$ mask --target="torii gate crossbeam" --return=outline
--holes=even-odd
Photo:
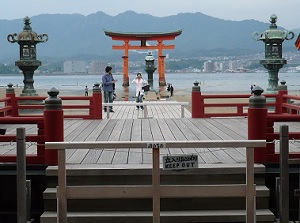
[[[114,40],[120,41],[124,41],[124,45],[120,46],[113,45],[112,48],[114,50],[124,50],[123,63],[123,86],[129,86],[128,64],[129,58],[129,50],[158,50],[158,64],[159,82],[159,86],[166,86],[165,75],[165,71],[164,60],[165,56],[163,56],[163,50],[167,50],[174,49],[176,45],[164,45],[163,42],[165,40],[173,40],[182,33],[182,30],[178,30],[171,32],[160,33],[156,32],[137,33],[127,32],[126,33],[122,32],[116,32],[104,30],[105,34],[110,37]],[[146,43],[148,41],[157,41],[157,46],[147,46]],[[140,46],[130,45],[130,41],[140,41]]]

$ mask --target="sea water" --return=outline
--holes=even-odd
[[[269,73],[166,73],[165,75],[166,83],[169,83],[173,85],[175,91],[178,90],[191,91],[194,81],[200,82],[201,92],[250,92],[250,85],[255,84],[266,90],[268,86]],[[101,83],[101,75],[50,75],[34,75],[34,89],[44,89],[48,90],[54,87],[59,90],[71,90],[73,91],[77,90],[84,91],[86,85],[90,90],[95,83]],[[279,82],[284,80],[289,90],[300,90],[300,73],[279,73]],[[18,75],[0,75],[0,86],[5,87],[9,83],[11,83],[15,86],[23,87],[23,74]],[[114,75],[114,78],[119,80],[116,84],[116,88],[119,90],[123,89],[122,85],[123,81],[123,75]],[[154,73],[154,77],[153,86],[155,90],[159,90],[158,81],[158,74]],[[135,74],[129,74],[129,84],[135,78]],[[147,74],[143,74],[143,77],[147,80]],[[136,88],[130,85],[129,89]]]

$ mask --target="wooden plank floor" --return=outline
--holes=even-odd
[[[150,104],[153,103],[160,103],[163,105],[147,105],[147,117],[150,118],[180,118],[181,116],[181,106],[179,105],[172,105],[172,101],[168,101],[168,105],[165,105],[166,101],[145,101]],[[125,103],[132,106],[118,106],[118,104],[123,103],[125,102],[123,101],[116,101],[114,102],[115,106],[113,106],[114,113],[109,113],[109,119],[129,119],[144,118],[144,111],[142,110],[136,110],[136,108],[134,105],[135,101],[128,101]],[[184,109],[184,117],[187,118],[191,118],[191,113],[186,109]],[[102,112],[103,119],[107,119],[107,112]],[[173,101],[174,104],[177,101]]]
[[[135,110],[135,106],[115,106],[114,111],[108,120],[103,112],[103,120],[65,119],[64,124],[65,131],[64,132],[65,141],[141,141],[186,140],[240,140],[247,139],[248,131],[247,118],[242,117],[230,118],[220,118],[192,119],[189,111],[185,109],[185,118],[180,118],[181,113],[179,104],[170,106],[149,106],[148,110],[149,118],[143,118],[143,111],[139,110]],[[88,164],[148,164],[152,163],[152,154],[150,149],[128,149],[110,149],[88,150],[80,149],[67,151],[67,163],[70,165],[75,164],[79,165]],[[187,154],[199,155],[199,164],[234,164],[245,163],[245,149],[227,148],[168,148],[161,151],[161,155],[172,154],[172,155]],[[16,154],[16,143],[10,143],[0,142],[0,154]],[[289,131],[300,131],[300,123],[280,123],[275,125],[275,131],[278,131],[279,125],[285,124],[289,125]],[[26,152],[33,155],[36,151],[36,143],[27,142]],[[299,152],[299,142],[290,140],[290,151]],[[26,134],[36,133],[37,129],[34,125],[21,125],[26,128]],[[7,134],[14,133],[19,125],[3,125],[7,130]],[[275,143],[278,149],[279,143]]]

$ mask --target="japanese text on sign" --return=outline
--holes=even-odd
[[[196,155],[185,155],[183,156],[163,156],[163,169],[168,170],[176,170],[185,169],[198,168],[198,156]]]

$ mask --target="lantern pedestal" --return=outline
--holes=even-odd
[[[146,92],[145,93],[146,97],[147,95],[147,100],[155,100],[159,99],[159,97],[157,91],[154,90],[153,81],[153,74],[156,70],[154,63],[155,60],[151,52],[149,51],[147,56],[145,57],[145,61],[146,65],[144,70],[147,72],[148,76],[148,83],[150,86],[150,91]]]
[[[20,70],[22,70],[24,77],[24,81],[23,79],[24,86],[21,94],[19,95],[22,96],[38,96],[38,94],[37,94],[33,84],[34,83],[33,74],[34,76],[34,71],[41,65],[41,61],[37,60],[32,60],[28,61],[22,60],[20,60],[15,62],[15,65],[19,67]]]

